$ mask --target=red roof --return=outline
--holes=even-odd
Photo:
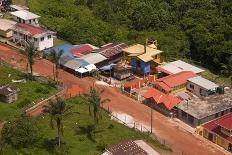
[[[33,36],[37,34],[40,34],[48,32],[48,30],[38,27],[33,26],[28,24],[18,23],[17,22],[16,27],[17,29],[21,29],[28,32]]]
[[[164,90],[169,91],[173,89],[173,88],[184,84],[188,82],[187,81],[188,79],[196,76],[196,74],[190,71],[185,71],[175,74],[170,75],[156,80],[154,83],[156,85],[157,85],[161,86]]]
[[[225,115],[221,117],[210,122],[203,125],[202,126],[208,130],[215,133],[220,136],[232,143],[232,137],[229,136],[224,134],[224,133],[221,132],[221,127],[225,128],[229,130],[232,130],[232,113]]]
[[[88,45],[84,45],[80,47],[78,47],[76,48],[71,50],[70,53],[77,57],[81,56],[82,55],[87,52],[91,51],[94,49],[90,46]]]
[[[171,110],[171,109],[179,103],[182,101],[179,98],[172,96],[168,94],[164,94],[164,93],[159,91],[159,90],[153,88],[149,88],[147,92],[143,95],[146,99],[151,98],[153,98],[157,104],[163,103],[167,109]]]

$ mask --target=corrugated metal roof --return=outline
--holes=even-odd
[[[96,64],[104,61],[108,59],[102,55],[98,53],[89,53],[89,54],[82,56],[81,59],[83,59],[89,63],[92,64]]]
[[[11,12],[11,14],[22,19],[27,20],[39,18],[40,16],[37,15],[33,13],[26,10],[21,10],[17,11]]]
[[[180,60],[176,60],[178,61],[171,62],[160,66],[158,67],[162,70],[163,69],[174,74],[184,71],[191,71],[197,74],[202,72],[205,71],[201,69],[185,62]]]
[[[68,61],[63,65],[66,67],[70,69],[75,70],[81,67],[81,64],[77,61],[74,59]]]
[[[194,77],[187,80],[197,85],[199,85],[199,86],[208,90],[214,90],[218,87],[220,87],[218,85],[200,76],[196,76],[198,77]]]
[[[0,19],[0,30],[6,31],[14,27],[15,24],[16,26],[16,22],[14,21],[9,20],[5,19]]]

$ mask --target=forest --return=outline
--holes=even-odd
[[[41,21],[43,25],[56,32],[58,36],[74,44],[83,43],[90,43],[96,45],[100,45],[111,42],[120,41],[130,44],[137,42],[144,43],[147,38],[152,37],[158,40],[159,48],[164,51],[169,59],[182,58],[186,58],[195,62],[211,70],[218,74],[223,75],[228,77],[232,75],[232,1],[226,0],[48,0],[29,0],[30,8],[41,16]]]

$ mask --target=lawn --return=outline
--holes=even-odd
[[[18,80],[23,79],[25,74],[13,68],[7,64],[3,63],[0,66],[0,85],[4,85],[8,84],[14,86],[18,89],[19,89],[18,95],[18,99],[16,102],[9,104],[1,102],[0,103],[0,122],[4,120],[9,119],[19,114],[28,107],[33,105],[33,101],[35,103],[43,98],[46,98],[58,92],[58,89],[54,88],[55,87],[50,86],[46,80],[26,81],[26,83],[12,83],[12,80]]]
[[[78,98],[69,99],[66,103],[73,105],[72,112],[79,112],[79,114],[74,114],[68,117],[64,118],[64,140],[69,149],[69,154],[78,155],[90,155],[101,154],[103,149],[112,145],[128,139],[143,139],[149,144],[157,150],[168,151],[172,150],[161,144],[156,140],[150,138],[147,133],[138,132],[114,121],[110,119],[109,115],[106,112],[102,111],[102,117],[96,129],[92,133],[87,131],[91,131],[89,127],[93,124],[93,118],[89,116],[88,110],[88,106],[82,99]],[[38,122],[42,137],[38,143],[31,148],[21,149],[16,151],[9,146],[5,150],[4,154],[16,154],[16,152],[21,153],[36,154],[40,155],[41,154],[45,155],[46,154],[52,154],[47,145],[45,145],[47,140],[53,138],[57,136],[57,131],[50,128],[49,123],[49,119],[48,115],[43,115],[38,118]]]

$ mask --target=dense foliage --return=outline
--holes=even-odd
[[[57,32],[60,37],[64,38],[73,43],[85,43],[87,42],[98,45],[115,41],[124,41],[128,43],[139,42],[143,43],[147,37],[153,36],[159,41],[160,49],[165,51],[167,56],[174,58],[179,57],[186,57],[192,59],[213,70],[226,75],[232,75],[232,1],[224,0],[136,0],[48,0],[30,0],[30,4],[33,10],[42,15],[42,23],[51,29]]]

